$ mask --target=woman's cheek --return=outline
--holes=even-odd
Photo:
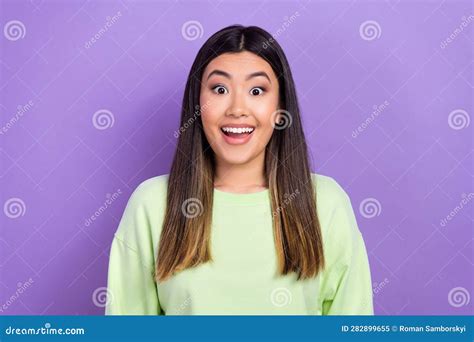
[[[276,107],[264,107],[262,111],[257,114],[256,117],[258,121],[262,131],[264,131],[266,135],[271,135],[273,131],[272,118],[274,117],[274,113],[277,111]]]
[[[209,144],[214,145],[219,138],[220,133],[219,124],[219,117],[218,113],[214,110],[210,110],[210,108],[206,108],[206,110],[201,113],[201,117],[204,128],[204,133],[207,139]]]
[[[273,132],[273,128],[271,126],[269,127],[265,127],[264,131],[263,129],[262,136],[260,137],[261,141],[261,142],[265,147],[269,141],[271,137]]]

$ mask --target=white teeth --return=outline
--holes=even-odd
[[[253,132],[254,128],[240,128],[226,127],[222,127],[222,129],[224,132],[239,133],[249,133]]]

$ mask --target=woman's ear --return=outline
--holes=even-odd
[[[274,113],[275,115],[272,116],[272,119],[275,121],[271,122],[275,125],[280,121],[281,117],[281,109],[282,107],[280,102],[278,106]]]
[[[273,122],[277,125],[281,125],[286,119],[285,117],[287,112],[288,111],[285,111],[281,105],[282,104],[280,104],[277,109],[275,113],[276,113],[275,118],[275,122]]]
[[[282,116],[281,111],[279,108],[276,113],[278,114],[276,115],[275,116],[275,120],[274,125],[280,125],[280,124],[282,120]]]

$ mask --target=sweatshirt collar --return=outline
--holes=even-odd
[[[268,188],[257,192],[249,193],[237,193],[222,191],[214,188],[214,201],[217,203],[221,203],[241,205],[253,205],[257,204],[268,203],[270,199],[269,190]]]

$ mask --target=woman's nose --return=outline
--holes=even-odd
[[[245,115],[246,116],[249,114],[245,99],[242,93],[235,93],[232,97],[232,101],[228,109],[226,114],[228,115],[239,116]]]

